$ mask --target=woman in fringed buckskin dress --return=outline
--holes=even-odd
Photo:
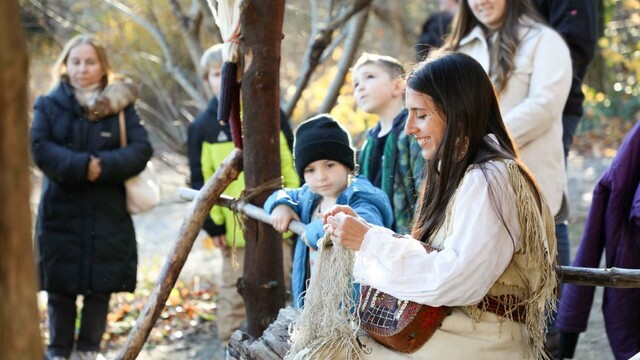
[[[435,307],[446,306],[452,310],[428,341],[412,354],[406,354],[384,347],[361,331],[358,337],[364,359],[535,359],[546,358],[543,346],[546,331],[545,314],[554,305],[556,281],[554,267],[556,252],[553,219],[537,184],[519,158],[517,149],[503,122],[494,88],[482,65],[465,54],[446,54],[419,65],[408,78],[406,99],[409,115],[405,132],[417,138],[428,169],[414,218],[411,236],[400,236],[385,228],[365,223],[350,207],[338,206],[324,213],[325,229],[333,242],[355,251],[354,280],[397,298]],[[436,251],[426,252],[421,242],[429,245]]]

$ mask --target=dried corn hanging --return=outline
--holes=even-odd
[[[214,0],[208,0],[209,6],[213,14],[222,36],[224,43],[222,51],[223,61],[221,72],[221,91],[219,100],[217,120],[230,123],[231,132],[235,148],[243,149],[242,139],[240,107],[240,80],[242,76],[242,69],[238,64],[240,57],[240,44],[239,40],[240,28],[240,11],[242,0],[217,0],[217,12],[212,2]]]

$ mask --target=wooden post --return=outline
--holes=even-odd
[[[253,219],[269,224],[271,223],[270,214],[266,213],[263,208],[241,201],[235,203],[238,200],[226,195],[221,195],[216,202],[217,205],[223,206],[235,211],[239,212]],[[192,201],[200,191],[189,188],[178,188],[178,193],[183,200]],[[292,220],[289,224],[288,229],[298,235],[302,235],[306,228],[305,224],[296,220]]]
[[[565,266],[556,266],[556,272],[560,282],[565,283],[569,283],[588,286],[597,286],[617,288],[640,288],[640,269],[608,268],[601,269],[595,268],[589,268]]]
[[[43,359],[42,341],[40,335],[36,296],[37,289],[31,228],[28,140],[27,90],[28,64],[27,50],[20,20],[19,5],[17,0],[0,1],[0,80],[4,87],[0,94],[0,108],[2,112],[0,119],[0,191],[3,195],[0,205],[0,293],[2,297],[0,314],[0,357],[8,359]]]
[[[204,222],[215,202],[228,185],[236,179],[242,170],[242,151],[236,148],[223,162],[213,175],[205,184],[198,194],[193,207],[180,228],[178,240],[169,254],[147,302],[141,312],[134,327],[130,333],[126,343],[115,359],[122,360],[135,360],[162,311],[192,248],[194,242]]]
[[[251,190],[281,176],[280,165],[279,140],[279,77],[280,51],[284,11],[284,0],[244,0],[241,10],[242,43],[245,69],[242,84],[243,108],[244,162],[246,190]],[[272,321],[276,319],[279,309],[285,306],[285,294],[281,237],[271,225],[252,220],[245,221],[244,234],[246,243],[245,254],[244,275],[238,282],[238,290],[244,299],[247,312],[248,333],[258,338]],[[254,199],[253,203],[259,206],[263,204],[268,194],[266,192]]]
[[[617,288],[640,288],[640,269],[610,268],[591,268],[564,266],[555,266],[556,273],[560,282],[565,283],[569,283],[587,286],[597,286]],[[271,220],[269,215],[261,208],[241,201],[236,203],[236,199],[225,195],[221,195],[216,202],[217,205],[224,206],[232,210],[240,212],[253,219],[269,224]],[[190,201],[197,197],[200,191],[187,188],[179,188],[178,193],[184,199]],[[306,225],[298,221],[292,220],[289,225],[288,229],[299,235],[304,233]]]

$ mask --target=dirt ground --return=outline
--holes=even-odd
[[[163,188],[163,203],[149,213],[133,216],[139,244],[139,254],[140,268],[151,269],[159,269],[177,238],[188,204],[180,200],[176,193],[176,188],[184,186],[186,168],[182,167],[177,171],[167,168],[161,161],[157,161],[156,166],[159,171]],[[216,338],[215,321],[209,321],[194,327],[180,336],[171,336],[152,346],[147,345],[139,355],[139,360],[176,360],[199,359],[215,360],[224,358],[224,348]],[[582,232],[582,228],[589,209],[593,187],[610,162],[611,157],[587,158],[571,154],[568,165],[569,180],[568,181],[571,205],[571,232],[572,254],[576,251]],[[604,330],[601,306],[602,289],[597,289],[587,331],[581,335],[574,359],[583,360],[602,360],[613,359]],[[191,283],[195,277],[217,283],[220,275],[220,252],[204,246],[201,237],[196,242],[179,279]],[[118,349],[107,349],[106,358],[113,358]],[[148,278],[155,276],[147,273]]]

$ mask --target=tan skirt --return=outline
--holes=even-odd
[[[492,313],[487,313],[482,316],[479,322],[475,322],[464,312],[458,308],[454,308],[450,316],[445,319],[441,327],[437,330],[429,341],[413,354],[404,354],[388,349],[371,338],[366,333],[359,331],[358,340],[364,345],[362,356],[364,360],[417,359],[424,360],[438,360],[477,359],[506,360],[525,359],[523,351],[524,350],[523,335],[527,333],[526,328],[520,323],[501,318]],[[314,354],[313,359],[343,359],[341,355],[327,349],[319,354]]]

